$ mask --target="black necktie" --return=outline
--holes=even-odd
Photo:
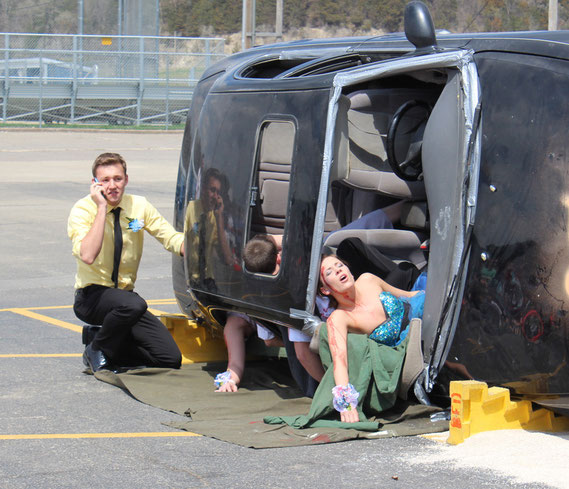
[[[202,281],[205,280],[206,266],[206,219],[207,215],[204,211],[200,216],[199,227],[198,257],[199,273],[200,277],[198,279]]]
[[[118,275],[122,250],[123,242],[122,235],[122,231],[120,225],[120,216],[121,208],[117,207],[111,211],[114,215],[114,253],[113,270],[112,274],[111,279],[114,283],[115,288],[118,288]]]

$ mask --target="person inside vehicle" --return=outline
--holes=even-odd
[[[190,283],[194,285],[199,285],[212,292],[216,291],[214,268],[215,257],[220,255],[227,266],[233,262],[233,254],[230,247],[226,230],[226,225],[224,213],[223,186],[225,180],[222,174],[216,168],[209,168],[204,174],[201,187],[200,198],[188,202],[185,218],[184,229],[188,240],[186,244],[188,256]]]
[[[265,235],[261,234],[255,236],[248,241],[243,252],[243,257],[245,265],[248,271],[255,273],[266,273],[274,275],[278,274],[280,268],[282,248],[282,235]]]
[[[399,345],[406,338],[408,322],[415,317],[422,317],[424,300],[424,291],[409,292],[392,286],[380,278],[370,273],[364,273],[356,280],[345,263],[335,255],[326,255],[321,262],[319,292],[323,295],[334,299],[336,307],[326,322],[335,386],[333,390],[333,407],[340,412],[341,421],[351,423],[359,421],[359,415],[357,409],[359,394],[349,380],[347,352],[348,333],[364,334],[374,341],[392,347]]]
[[[366,245],[359,238],[353,237],[344,239],[338,246],[336,253],[341,259],[350,264],[355,279],[365,272],[374,274],[398,288],[406,290],[417,290],[424,289],[424,283],[426,279],[426,272],[419,270],[414,264],[404,261],[397,263],[387,257],[374,247]],[[246,244],[243,254],[243,258],[246,268],[253,273],[270,273],[276,275],[280,269],[282,249],[282,235],[256,235]],[[346,225],[340,230],[359,229],[394,229],[386,213],[381,209],[377,209]],[[333,309],[328,298],[324,296],[316,296],[316,305],[321,318],[325,321]],[[303,333],[303,342],[310,342],[310,338]]]
[[[281,260],[283,235],[267,235],[259,234],[250,239],[247,243],[244,249],[243,258],[247,270],[254,273],[267,273],[275,275],[279,272]],[[360,229],[393,229],[393,225],[385,212],[381,209],[376,209],[355,220],[340,229],[343,230]]]
[[[282,341],[263,326],[256,322],[247,315],[242,313],[233,312],[228,314],[224,330],[224,339],[227,347],[228,355],[228,361],[227,370],[216,375],[214,382],[216,388],[215,392],[236,392],[242,379],[245,365],[246,347],[246,340],[256,333],[263,339],[267,347],[283,346]]]
[[[68,233],[73,245],[72,252],[77,262],[74,309],[76,316],[89,325],[102,325],[98,327],[85,327],[83,339],[86,346],[82,361],[93,372],[103,369],[137,366],[180,368],[182,356],[179,349],[166,327],[152,314],[147,310],[147,303],[133,290],[143,249],[144,230],[152,235],[170,252],[184,255],[184,234],[176,231],[144,197],[124,193],[128,182],[127,166],[123,157],[116,153],[103,153],[96,158],[92,167],[92,179],[89,195],[76,202],[70,212],[68,223]]]
[[[241,380],[245,364],[245,342],[256,330],[259,337],[264,340],[266,346],[283,346],[282,340],[269,330],[245,314],[230,313],[224,327],[224,337],[228,352],[228,366],[226,371],[217,375],[214,383],[217,388],[215,392],[236,392]],[[259,235],[248,242],[243,254],[249,270],[253,269],[257,272],[277,274],[280,266],[280,253],[282,249],[282,236]],[[324,372],[319,356],[309,348],[311,337],[303,332],[287,327],[288,340],[293,343],[295,355],[301,365],[316,382],[320,381]],[[306,394],[311,395],[311,391]]]
[[[358,238],[349,238],[341,242],[339,249],[340,253],[344,252],[349,258],[354,259],[357,255],[361,255],[359,270],[369,268],[385,277],[389,275],[391,279],[410,288],[420,273],[413,265],[396,264],[376,250],[368,249]],[[247,242],[243,254],[243,258],[246,268],[253,273],[269,273],[275,275],[279,272],[281,263],[282,243],[283,235],[257,235]],[[322,363],[317,353],[310,348],[312,337],[301,331],[288,328],[288,338],[293,343],[296,356],[301,365],[312,378],[319,382],[324,374]],[[393,226],[386,213],[381,209],[377,209],[343,227],[342,230],[355,229],[392,229]],[[316,302],[321,318],[325,320],[334,308],[329,305],[328,297],[317,297]],[[273,338],[272,332],[268,331],[266,338]]]

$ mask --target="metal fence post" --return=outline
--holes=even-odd
[[[72,78],[73,76],[72,83],[71,99],[70,116],[70,123],[75,123],[75,104],[77,92],[77,36],[73,36],[72,44],[73,53],[73,57]]]
[[[211,64],[211,52],[210,43],[209,39],[207,39],[205,45],[206,52],[207,54],[206,59],[206,63],[205,68],[209,67]]]
[[[5,35],[5,40],[4,67],[5,65],[4,74],[4,79],[3,102],[3,121],[7,121],[7,108],[9,93],[9,57],[10,41],[10,37],[7,32]]]
[[[169,53],[166,53],[166,105],[165,109],[166,113],[166,129],[168,129],[170,121],[169,98],[170,93],[169,92],[170,70],[170,62]]]
[[[42,128],[43,118],[43,105],[42,101],[43,95],[43,54],[40,49],[39,64],[39,106],[38,110],[39,120],[39,127]]]
[[[144,88],[144,38],[140,36],[139,41],[139,86],[137,102],[137,112],[136,125],[139,126],[141,122],[141,107]]]

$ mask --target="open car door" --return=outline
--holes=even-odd
[[[362,149],[355,139],[358,111],[373,114],[386,112],[391,100],[407,93],[406,97],[429,106],[430,114],[422,128],[421,171],[413,177],[423,181],[428,213],[428,240],[426,301],[422,329],[424,371],[420,381],[429,392],[446,357],[458,319],[469,252],[469,238],[475,215],[480,154],[478,136],[480,95],[478,78],[472,52],[464,50],[450,50],[383,61],[339,73],[334,77],[334,88],[329,102],[325,146],[313,243],[305,311],[295,311],[298,316],[304,315],[309,330],[317,287],[322,245],[327,242],[324,229],[327,202],[335,182],[377,193],[390,193],[393,188],[393,171],[381,166],[382,154],[362,167],[362,159],[356,152]],[[406,229],[366,231],[365,236],[373,246],[390,248],[394,260],[398,247],[405,248]],[[376,141],[384,140],[386,146],[393,143],[380,127],[378,114],[367,133],[377,129]],[[414,183],[401,180],[399,187],[410,191],[409,195],[401,194],[402,201],[413,201],[419,194],[409,186]],[[356,95],[361,99],[362,95],[372,103],[362,110],[354,102]],[[374,182],[370,188],[364,188],[367,182]],[[362,180],[360,172],[369,172]],[[346,97],[351,101],[346,105],[343,101]]]

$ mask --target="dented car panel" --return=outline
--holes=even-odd
[[[239,53],[210,68],[198,83],[184,133],[176,197],[175,220],[177,228],[186,232],[186,256],[173,261],[174,289],[181,308],[186,314],[203,318],[213,327],[221,328],[228,312],[238,310],[273,325],[284,325],[310,332],[320,320],[315,306],[320,258],[323,247],[333,250],[347,233],[340,228],[367,211],[383,207],[394,219],[395,229],[354,233],[395,260],[407,260],[428,271],[422,332],[424,371],[419,381],[428,393],[451,378],[470,378],[508,386],[518,394],[561,395],[569,393],[567,299],[569,292],[567,157],[569,110],[565,100],[569,71],[569,32],[461,35],[440,34],[433,45],[412,45],[404,36],[308,41],[277,44]],[[198,235],[199,223],[188,218],[190,208],[203,206],[204,176],[213,168],[222,175],[224,231],[209,234],[214,257],[207,272],[198,269],[198,257],[205,253]],[[282,262],[278,274],[250,273],[241,258],[246,241],[260,232],[283,236]],[[393,159],[403,159],[413,146],[420,148],[421,174],[416,182],[399,178],[393,168]],[[396,113],[410,102],[427,109],[426,117],[413,109],[404,116],[400,130],[392,131]],[[229,260],[222,257],[219,239],[225,233],[232,254]],[[424,208],[423,220],[408,219]]]

